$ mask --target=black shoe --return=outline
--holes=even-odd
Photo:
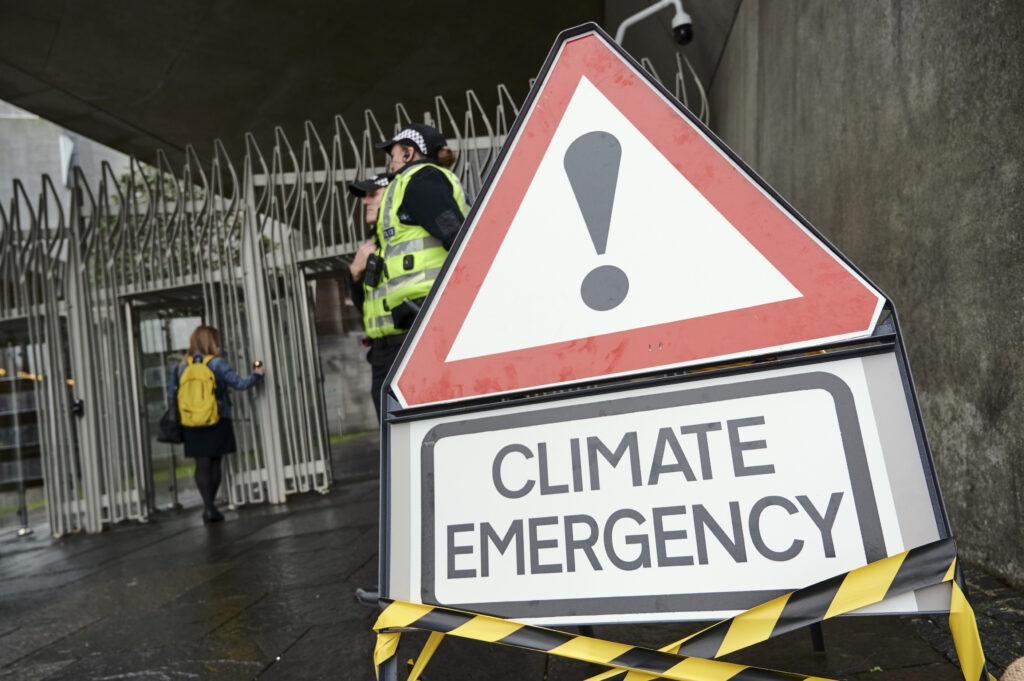
[[[224,520],[224,516],[216,508],[204,510],[202,516],[205,523],[210,523],[219,522]]]
[[[380,593],[379,592],[379,588],[376,586],[368,589],[360,588],[355,589],[355,599],[357,603],[370,607],[377,608],[379,604]]]

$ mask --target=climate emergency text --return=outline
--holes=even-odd
[[[843,503],[850,503],[842,491],[808,490],[806,494],[783,494],[772,491],[773,455],[763,436],[763,415],[715,422],[661,427],[656,433],[629,431],[614,439],[588,435],[568,439],[569,466],[553,467],[549,452],[566,444],[512,442],[495,451],[491,464],[491,483],[500,498],[517,501],[523,508],[522,516],[506,522],[463,522],[444,526],[448,579],[486,578],[493,574],[498,563],[515,575],[573,573],[582,569],[635,571],[647,568],[686,567],[709,564],[710,556],[726,556],[735,563],[745,563],[759,556],[774,562],[788,561],[809,550],[829,559],[836,556],[832,532]],[[582,495],[622,484],[635,488],[672,484],[680,490],[679,503],[612,507],[598,513],[573,512],[556,515],[531,515],[531,498]],[[687,504],[686,486],[729,477],[739,479],[754,476],[763,479],[763,493],[746,500],[726,498]],[[766,532],[766,523],[800,515],[805,522],[786,524],[789,535],[781,540],[778,532]]]

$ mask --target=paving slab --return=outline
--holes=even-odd
[[[74,535],[51,540],[43,531],[26,538],[0,533],[0,681],[220,679],[274,681],[324,679],[372,680],[373,623],[377,612],[353,603],[353,590],[377,581],[377,480],[349,478],[325,494],[296,495],[285,505],[228,509],[226,522],[204,526],[197,506],[157,513],[148,524],[122,524],[96,536]],[[824,622],[825,652],[814,652],[808,631],[796,631],[728,656],[727,661],[852,681],[912,681],[961,679],[945,615],[907,617],[848,617]],[[447,637],[427,669],[425,680],[580,681],[603,670],[597,666],[533,652]],[[1024,651],[1024,594],[967,565],[966,575],[992,671],[997,674]],[[701,623],[596,626],[597,637],[656,648],[704,627]],[[404,634],[397,654],[404,679],[407,661],[417,656],[428,634],[414,631]],[[372,436],[347,443],[366,460],[377,446]]]

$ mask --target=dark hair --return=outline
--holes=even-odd
[[[437,160],[438,164],[445,168],[451,168],[454,164],[456,160],[456,156],[453,150],[446,145],[441,147],[435,152],[434,157]]]
[[[448,146],[444,145],[430,153],[422,156],[427,159],[449,169],[455,164],[456,158],[455,152]],[[416,145],[410,141],[403,140],[399,140],[394,143],[417,153],[421,153]]]

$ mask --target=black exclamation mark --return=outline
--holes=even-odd
[[[564,159],[564,167],[597,253],[602,256],[606,250],[621,155],[621,147],[616,137],[605,131],[594,131],[578,137],[567,149]],[[620,269],[611,265],[602,265],[589,272],[581,284],[581,296],[586,306],[598,311],[606,311],[618,306],[626,297],[629,285],[627,275]]]

